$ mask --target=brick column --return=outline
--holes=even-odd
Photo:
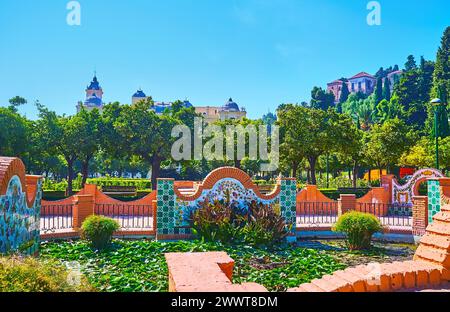
[[[413,206],[412,210],[413,214],[412,226],[413,236],[422,236],[425,234],[428,223],[428,196],[413,196]]]
[[[94,202],[93,195],[74,195],[73,205],[74,203],[72,216],[73,220],[73,226],[74,230],[79,230],[84,220],[88,217],[94,214]]]
[[[388,203],[392,203],[393,189],[393,180],[395,179],[395,175],[389,174],[387,175],[385,175],[381,176],[381,187],[383,187],[388,193]]]
[[[450,198],[450,178],[440,178],[439,181],[440,182],[441,194],[445,196]]]
[[[356,195],[354,194],[341,194],[339,199],[338,200],[338,216],[340,216],[345,213],[349,211],[356,210]]]

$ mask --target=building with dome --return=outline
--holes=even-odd
[[[154,110],[156,114],[162,114],[166,109],[170,109],[172,107],[173,103],[174,102],[163,102],[155,101],[152,109]],[[138,89],[132,96],[132,104],[135,104],[141,101],[144,101],[150,98],[150,97],[145,94],[141,89]],[[187,99],[182,102],[183,107],[188,108],[193,106]]]
[[[102,99],[103,97],[103,91],[95,74],[93,78],[93,79],[89,85],[87,87],[85,91],[86,93],[86,97],[84,102],[80,101],[77,105],[77,112],[79,112],[82,108],[83,107],[87,110],[91,110],[95,108],[97,108],[100,112],[103,108],[104,104]]]
[[[235,103],[231,97],[224,105],[219,107],[215,106],[211,106],[195,107],[195,112],[202,115],[207,123],[212,123],[218,120],[240,119],[245,118],[247,114],[245,108],[241,107],[240,109],[236,101]]]
[[[242,107],[240,108],[237,103],[231,98],[222,106],[211,106],[195,107],[195,112],[202,115],[207,123],[212,123],[218,120],[241,119],[247,116],[246,110]],[[83,108],[89,111],[96,108],[101,112],[104,106],[103,97],[103,90],[95,74],[92,80],[85,90],[86,96],[84,101],[79,101],[76,107],[78,113]],[[173,102],[155,101],[152,108],[156,114],[162,114],[167,109],[171,109],[174,103]],[[131,97],[131,103],[134,104],[151,98],[149,95],[148,97],[140,87]],[[182,106],[186,108],[194,107],[187,99],[182,102]]]

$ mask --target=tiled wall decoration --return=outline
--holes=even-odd
[[[275,207],[280,210],[281,215],[286,218],[287,223],[292,225],[292,231],[295,231],[296,217],[296,181],[291,179],[281,179],[280,193],[270,199],[264,199],[258,196],[253,189],[245,187],[242,181],[238,179],[225,177],[217,180],[211,188],[203,189],[199,195],[194,199],[188,200],[178,197],[174,189],[174,180],[168,179],[159,179],[157,186],[157,235],[182,235],[191,233],[190,224],[190,217],[193,211],[197,210],[202,202],[207,201],[212,202],[216,200],[222,200],[229,198],[230,202],[237,205],[241,209],[248,209],[248,202],[255,201],[265,204],[271,204]]]
[[[280,207],[282,216],[285,218],[287,224],[291,225],[291,232],[295,233],[296,229],[296,193],[297,195],[296,180],[281,180],[281,191],[279,196],[280,198]]]
[[[37,252],[39,248],[40,226],[40,213],[42,193],[42,188],[41,181],[38,181],[36,198],[31,208],[27,205],[26,194],[23,189],[19,176],[13,176],[9,182],[6,194],[0,197],[0,254],[20,252],[22,254],[33,254]]]
[[[441,208],[441,196],[440,185],[439,180],[428,180],[428,221],[430,225],[433,221],[433,216],[440,212]]]
[[[166,179],[158,179],[157,186],[157,234],[162,235],[174,235],[175,221],[175,203],[174,184],[174,180]]]
[[[422,182],[426,179],[433,178],[439,178],[445,176],[438,170],[434,169],[430,168],[431,169],[422,169],[414,173],[414,174],[405,185],[401,185],[394,179],[392,182],[392,203],[402,204],[406,204],[411,205],[414,194],[414,189],[417,185],[417,184]]]

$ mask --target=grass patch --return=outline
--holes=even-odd
[[[294,287],[346,267],[337,260],[323,251],[287,246],[272,249],[268,249],[246,246],[229,246],[218,243],[206,243],[198,241],[161,242],[146,240],[131,241],[123,240],[115,240],[109,249],[101,251],[95,251],[84,241],[66,241],[41,243],[41,257],[48,259],[55,259],[61,261],[79,261],[82,271],[91,283],[98,291],[109,292],[133,292],[168,291],[168,272],[163,253],[172,252],[189,252],[226,251],[235,261],[233,283],[253,282],[260,283],[272,291],[284,291],[288,288]]]

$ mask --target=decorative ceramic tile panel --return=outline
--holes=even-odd
[[[40,227],[40,215],[42,192],[42,188],[41,181],[38,180],[36,197],[32,207],[29,209],[26,199],[26,195],[22,188],[21,182],[19,176],[13,176],[9,182],[6,194],[0,197],[0,254],[19,252],[23,254],[35,254],[39,249]]]
[[[440,184],[438,180],[428,180],[428,219],[430,225],[433,221],[433,216],[440,212],[441,208],[441,199]]]
[[[157,203],[158,207],[157,212],[157,234],[164,235],[175,235],[174,227],[175,229],[175,203],[174,184],[174,180],[159,179],[157,183]]]
[[[281,214],[285,219],[287,224],[291,225],[291,232],[295,233],[296,229],[296,193],[297,195],[296,188],[296,180],[281,180],[281,191],[279,196],[280,198],[279,204],[280,203]]]
[[[198,197],[194,200],[187,201],[177,197],[174,191],[174,181],[169,179],[159,179],[157,186],[157,234],[162,235],[176,235],[191,234],[190,221],[192,213],[199,209],[202,203],[206,201],[212,202],[216,200],[222,201],[226,200],[235,205],[244,213],[251,201],[259,202],[268,205],[273,205],[292,227],[292,231],[295,232],[296,224],[296,180],[281,180],[281,190],[280,194],[271,199],[262,199],[251,189],[244,187],[242,183],[238,180],[233,178],[222,178],[215,183],[211,189],[204,189]]]

